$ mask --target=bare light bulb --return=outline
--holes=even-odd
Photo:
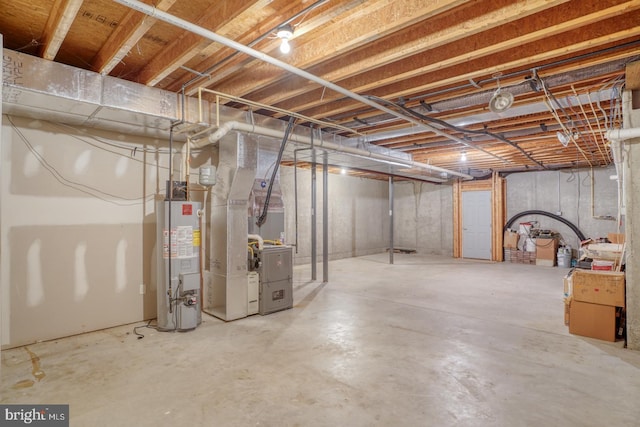
[[[467,160],[466,152],[464,150],[461,155],[460,159],[462,162],[466,162]]]
[[[290,24],[285,24],[278,29],[277,33],[277,37],[281,39],[280,51],[284,54],[289,53],[291,49],[289,41],[293,36],[293,28]]]
[[[289,39],[283,38],[280,47],[280,51],[284,54],[290,53],[291,47],[288,40]]]

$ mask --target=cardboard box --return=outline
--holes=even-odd
[[[506,230],[504,233],[504,237],[503,244],[504,248],[513,249],[517,249],[518,241],[519,237],[518,233],[515,232],[511,230]]]
[[[536,260],[535,264],[538,266],[546,266],[551,267],[555,266],[555,262],[554,260],[540,259],[536,259]]]
[[[611,306],[582,302],[574,299],[570,302],[569,317],[569,333],[614,342],[616,339],[616,307]]]
[[[606,243],[597,243],[593,244],[590,244],[582,248],[586,256],[593,259],[610,260],[620,260],[622,256],[622,244]]]
[[[564,323],[567,327],[570,323],[570,308],[572,300],[572,296],[569,296],[564,298],[564,308],[565,306],[564,313]]]
[[[615,261],[603,260],[593,260],[591,267],[592,270],[609,271],[615,270],[614,269]]]
[[[607,238],[611,243],[616,244],[623,244],[625,241],[625,236],[624,234],[616,233],[607,233]]]
[[[558,240],[554,238],[537,238],[535,242],[536,244],[536,260],[551,260],[552,262],[551,266],[555,265],[556,258],[558,246]]]
[[[582,302],[592,303],[610,306],[625,307],[625,273],[621,272],[600,271],[576,269],[572,276],[572,292],[574,300]]]

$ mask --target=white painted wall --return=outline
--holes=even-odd
[[[88,133],[65,126],[19,117],[11,117],[15,127],[3,115],[0,191],[1,228],[0,281],[2,312],[2,344],[13,346],[154,318],[156,313],[156,296],[154,288],[154,258],[155,232],[154,195],[164,191],[166,168],[159,171],[157,164],[162,156],[166,165],[166,154],[145,153],[146,148],[155,153],[160,141],[94,131]],[[146,294],[140,295],[140,284],[146,284]]]

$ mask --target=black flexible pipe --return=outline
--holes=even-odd
[[[581,241],[587,240],[585,236],[574,224],[562,217],[558,215],[549,212],[538,210],[528,210],[519,213],[510,218],[505,225],[503,230],[505,231],[510,228],[513,223],[518,219],[524,216],[531,215],[539,215],[546,216],[559,221],[570,227]]]
[[[291,131],[293,127],[293,124],[295,119],[294,117],[290,117],[280,148],[276,162],[273,170],[272,175],[267,192],[263,208],[263,212],[258,218],[256,224],[259,228],[263,225],[267,217],[269,204],[274,182],[277,176],[277,174],[284,150]]]

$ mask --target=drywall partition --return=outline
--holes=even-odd
[[[424,254],[434,254],[452,256],[453,252],[453,194],[451,185],[439,185],[420,182],[401,181],[395,183],[395,207],[394,212],[395,232],[394,241],[397,249],[411,249]]]
[[[13,346],[85,332],[156,317],[156,298],[152,264],[155,241],[154,194],[163,193],[168,169],[158,169],[157,163],[167,164],[168,156],[165,142],[92,130],[88,133],[82,129],[26,118],[3,116],[2,129],[1,188],[1,227],[2,249],[0,262],[3,322],[2,345]]]
[[[329,202],[328,221],[329,259],[333,260],[338,259],[384,252],[388,246],[389,231],[388,222],[388,181],[369,179],[329,173],[328,179]],[[294,260],[296,264],[310,263],[311,256],[311,171],[307,168],[299,168],[297,172],[298,192],[298,246],[294,253]],[[294,167],[281,167],[280,179],[285,208],[285,243],[291,244],[295,243],[295,218]],[[317,233],[322,233],[322,179],[317,179]],[[322,252],[322,235],[318,234],[318,253]],[[322,168],[320,163],[318,170]]]
[[[617,217],[618,195],[617,182],[609,178],[617,173],[612,165],[612,167],[575,170],[516,173],[507,176],[507,220],[517,213],[528,210],[544,210],[555,214],[561,211],[561,216],[574,224],[589,238],[605,237],[609,233],[617,231]],[[569,227],[554,219],[542,216],[528,216],[517,220],[513,227],[517,229],[519,222],[538,221],[540,228],[556,230],[560,232],[565,242],[575,249],[579,246],[578,239]]]

